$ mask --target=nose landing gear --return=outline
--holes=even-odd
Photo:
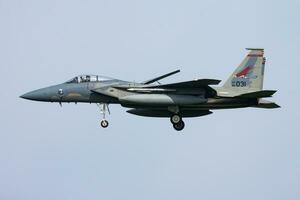
[[[109,126],[109,122],[105,119],[106,113],[107,110],[110,115],[110,111],[107,103],[97,103],[97,105],[100,109],[100,113],[102,114],[103,118],[100,123],[101,127],[103,128],[107,128]]]

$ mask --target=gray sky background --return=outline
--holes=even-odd
[[[78,1],[0,0],[0,71],[1,75],[0,134],[0,200],[18,200],[143,199],[201,199],[260,200],[299,199],[300,159],[299,91],[300,1],[240,1],[218,1],[214,0],[200,1],[132,1]],[[125,109],[117,105],[111,105],[110,127],[104,131],[99,125],[100,115],[96,105],[84,104],[67,104],[60,108],[58,104],[32,102],[18,98],[21,94],[38,88],[63,82],[78,74],[88,73],[110,76],[125,80],[142,81],[179,68],[183,72],[162,82],[182,81],[197,78],[215,78],[225,80],[246,54],[245,47],[264,47],[267,59],[264,88],[280,90],[272,99],[283,107],[276,110],[243,109],[215,111],[213,115],[200,118],[186,119],[186,129],[181,133],[175,132],[168,119],[158,119],[138,117],[125,113]]]

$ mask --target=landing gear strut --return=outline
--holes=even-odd
[[[176,114],[175,114],[171,116],[170,119],[171,123],[173,124],[173,128],[178,131],[180,131],[184,129],[185,125],[186,124],[182,121],[182,117],[180,115]]]
[[[103,103],[97,103],[97,105],[100,109],[100,113],[102,114],[103,118],[100,123],[100,124],[102,127],[103,128],[107,128],[109,126],[109,122],[105,119],[106,113],[107,110],[110,115],[110,111],[108,105],[109,104]]]

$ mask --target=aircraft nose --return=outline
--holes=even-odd
[[[31,91],[20,96],[20,98],[26,99],[29,100],[40,101],[51,102],[61,100],[61,98],[58,92],[64,88],[63,85],[53,85],[55,86],[51,86],[39,89],[32,91]]]
[[[35,100],[37,101],[42,100],[44,96],[42,91],[38,90],[34,90],[36,91],[32,91],[24,94],[19,97],[21,98],[31,100]]]

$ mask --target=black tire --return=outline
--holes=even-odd
[[[180,123],[173,124],[173,128],[178,131],[180,131],[184,129],[185,125],[186,124],[182,121],[178,122]]]
[[[108,121],[106,120],[102,120],[101,123],[100,123],[103,128],[107,128],[109,125]]]
[[[180,115],[176,114],[175,114],[171,116],[170,119],[170,120],[172,124],[176,124],[180,122],[181,120],[182,122],[182,119]]]

